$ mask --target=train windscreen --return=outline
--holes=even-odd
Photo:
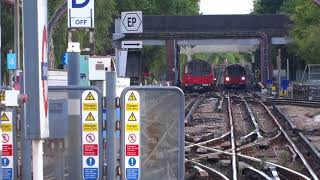
[[[209,63],[201,61],[192,61],[188,63],[185,69],[185,73],[187,74],[196,75],[207,75],[211,73],[211,67]]]
[[[233,66],[228,66],[225,71],[225,75],[228,76],[232,77],[237,76],[244,76],[246,75],[246,71],[245,70],[242,66],[238,65],[231,65]]]

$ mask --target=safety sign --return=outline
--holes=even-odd
[[[95,121],[95,119],[91,112],[90,112],[87,117],[86,120],[87,121]]]
[[[137,101],[137,99],[134,94],[133,92],[132,92],[129,97],[128,100],[129,101]]]
[[[88,166],[93,166],[95,163],[95,159],[91,157],[87,158],[86,162]]]
[[[82,93],[82,150],[82,156],[83,178],[86,180],[91,180],[98,179],[99,175],[99,138],[98,134],[99,126],[98,121],[99,123],[99,115],[98,108],[99,110],[98,98],[98,93],[92,90],[87,90]]]
[[[130,117],[129,117],[128,121],[137,121],[136,117],[135,117],[134,113],[131,113]]]
[[[3,157],[2,160],[2,166],[4,166],[5,167],[9,165],[10,161],[7,157]]]
[[[13,149],[12,144],[3,144],[2,147],[3,151],[2,149],[2,156],[12,156],[13,154]]]
[[[84,173],[83,171],[84,175],[84,179],[88,180],[97,179],[98,179],[98,168],[84,168]]]
[[[3,178],[1,179],[5,180],[9,180],[13,179],[13,168],[2,168],[3,176]]]
[[[7,115],[5,114],[7,113],[3,113],[1,117],[1,121],[9,121],[9,119]]]
[[[136,159],[134,158],[130,158],[128,162],[129,165],[131,166],[135,166],[136,164]]]
[[[86,156],[97,156],[98,154],[98,144],[84,144],[83,147],[83,155]]]
[[[125,95],[125,134],[124,132],[125,140],[124,154],[125,156],[124,160],[125,168],[125,176],[127,180],[130,179],[138,179],[139,175],[140,167],[140,96],[138,92],[136,91],[128,91]]]
[[[6,143],[10,141],[9,140],[10,138],[8,134],[3,133],[2,136],[2,143]]]
[[[91,133],[90,133],[86,135],[86,142],[91,143],[93,143],[95,140],[95,135]]]
[[[126,156],[139,156],[139,145],[135,144],[136,145],[126,145]]]
[[[138,180],[139,176],[139,169],[137,168],[126,168],[126,179],[129,180]]]
[[[13,115],[12,111],[3,111],[5,112],[1,112],[1,124],[2,130],[1,134],[2,140],[2,162],[1,160],[2,166],[2,179],[6,180],[10,180],[13,179],[15,173],[13,168],[14,166],[14,155],[13,132],[14,128],[13,127]]]
[[[88,101],[92,100],[96,100],[95,99],[92,94],[93,93],[89,92],[85,99],[86,100],[90,100]]]
[[[128,141],[131,143],[135,143],[136,141],[136,135],[134,134],[129,134],[128,137]]]

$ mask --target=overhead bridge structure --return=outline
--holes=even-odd
[[[161,45],[166,46],[167,54],[167,80],[179,82],[179,64],[178,59],[179,47],[182,45],[216,45],[229,46],[233,45],[256,46],[260,47],[260,61],[261,81],[265,82],[271,77],[272,73],[271,48],[272,44],[285,44],[290,43],[290,38],[288,38],[288,31],[292,24],[288,17],[284,15],[200,15],[196,16],[143,16],[143,33],[135,34],[122,34],[120,30],[121,24],[121,19],[115,19],[115,30],[113,35],[113,39],[115,47],[120,50],[121,41],[128,40],[142,40],[144,45]]]

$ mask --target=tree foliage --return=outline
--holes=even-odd
[[[288,0],[285,4],[284,8],[289,15],[291,19],[294,23],[294,26],[290,32],[290,36],[294,38],[294,43],[291,48],[291,52],[294,52],[308,63],[319,63],[320,51],[320,43],[319,45],[320,39],[320,8],[317,4],[310,0],[309,1],[301,0]]]
[[[281,12],[282,8],[282,6],[285,0],[254,0],[254,13],[259,14],[272,14]]]

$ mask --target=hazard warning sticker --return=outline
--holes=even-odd
[[[134,113],[130,113],[132,114],[130,115],[128,121],[137,121],[136,117],[135,117]]]
[[[137,101],[137,99],[134,92],[131,92],[130,97],[129,95],[128,101]]]
[[[9,119],[6,113],[4,112],[1,117],[1,121],[9,121]]]
[[[124,114],[125,122],[124,142],[125,140],[124,151],[125,171],[125,175],[126,179],[137,179],[140,173],[140,117],[140,96],[138,92],[136,91],[128,91],[125,95],[125,110]],[[137,178],[132,178],[135,177]]]
[[[95,119],[91,112],[90,112],[86,118],[86,121],[95,121]]]
[[[91,92],[89,92],[85,99],[86,100],[90,101],[95,100],[95,99]]]
[[[98,94],[94,90],[83,91],[82,98],[82,112],[81,117],[82,115],[82,161],[83,175],[84,179],[88,179],[89,176],[91,180],[92,179],[98,179],[99,175],[99,113]]]

